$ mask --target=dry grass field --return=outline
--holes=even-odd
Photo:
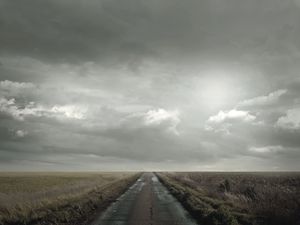
[[[104,208],[122,193],[138,178],[139,174],[133,173],[68,173],[60,172],[62,173],[0,173],[0,224],[13,224],[17,225],[26,224],[83,224],[88,221],[92,214]]]
[[[213,225],[235,225],[239,224],[244,225],[256,225],[260,224],[267,225],[296,225],[300,224],[300,173],[230,173],[198,172],[180,172],[176,173],[158,173],[159,178],[186,208],[190,211],[200,224]]]

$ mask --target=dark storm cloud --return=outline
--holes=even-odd
[[[139,1],[135,0],[121,1],[92,0],[83,2],[79,0],[73,1],[67,0],[41,1],[33,0],[22,2],[1,0],[1,50],[10,53],[60,60],[94,60],[110,57],[125,60],[132,57],[132,60],[138,60],[140,56],[153,56],[158,51],[159,55],[176,56],[182,55],[186,57],[193,52],[201,50],[208,55],[236,57],[237,55],[246,57],[251,53],[262,55],[266,53],[271,58],[277,55],[287,55],[291,53],[292,47],[299,49],[300,45],[298,36],[300,32],[297,22],[299,18],[299,10],[293,1],[269,1],[271,0],[241,2],[236,0],[222,1],[216,0],[210,1],[206,0],[198,1],[189,0],[185,2],[179,1]]]
[[[34,0],[22,1],[0,0],[0,152],[1,170],[22,169],[78,170],[101,169],[143,169],[160,168],[164,169],[241,170],[299,169],[298,160],[300,143],[300,82],[299,78],[300,42],[300,0],[186,0],[48,0],[42,1]]]
[[[34,0],[26,2],[6,1],[2,1],[1,8],[1,49],[7,53],[27,55],[44,59],[70,61],[93,60],[105,57],[109,57],[113,54],[123,53],[127,56],[131,54],[146,55],[150,53],[145,46],[132,36],[127,37],[128,30],[133,26],[134,21],[139,20],[139,15],[135,16],[131,16],[129,6],[116,3],[109,4],[109,1],[90,1],[86,2],[78,1],[46,1],[42,2]],[[125,12],[121,17],[128,17],[128,22],[114,15],[114,6]]]

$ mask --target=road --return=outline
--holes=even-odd
[[[192,219],[188,213],[174,197],[169,192],[161,183],[153,173],[144,173],[137,181],[134,185],[130,187],[127,191],[91,224],[92,225],[196,225],[197,223]]]

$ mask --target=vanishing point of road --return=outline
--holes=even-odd
[[[189,214],[182,206],[169,192],[161,183],[154,173],[144,173],[136,182],[103,213],[90,225],[196,225],[197,223],[193,220]]]

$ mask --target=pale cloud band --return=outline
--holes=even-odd
[[[295,130],[296,131],[300,129],[300,108],[294,108],[296,109],[291,109],[287,110],[286,115],[279,118],[276,124],[278,127]]]

